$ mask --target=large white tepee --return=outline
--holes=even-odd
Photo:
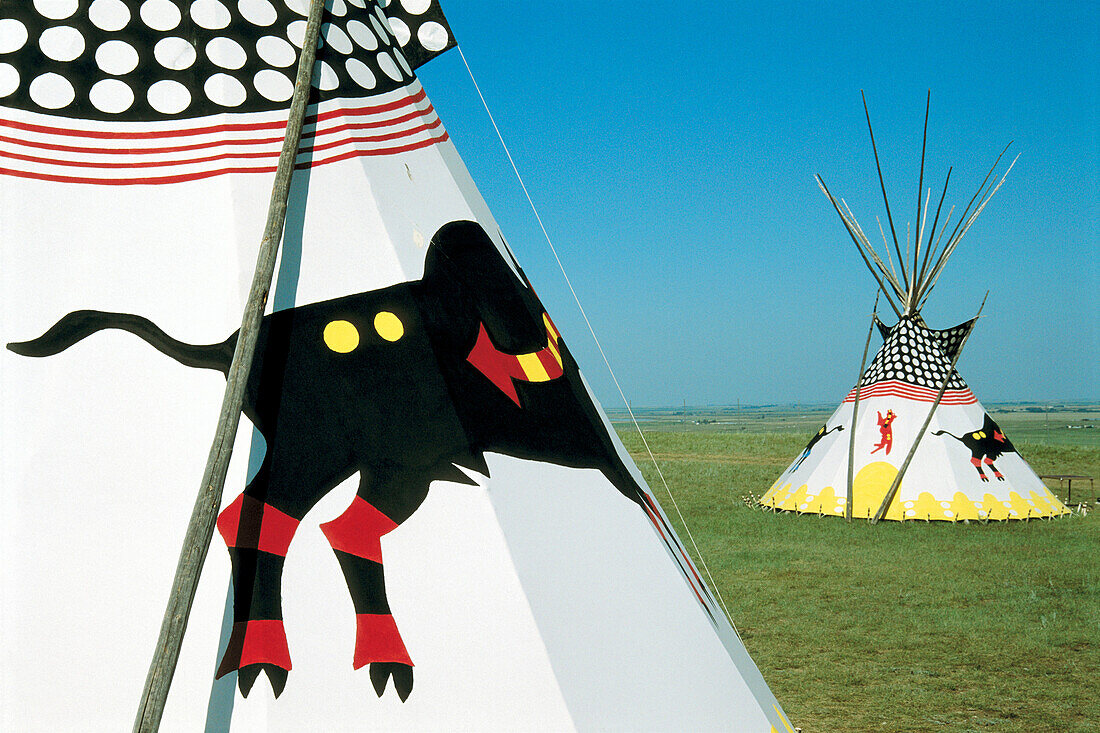
[[[591,395],[566,345],[529,285],[413,72],[415,67],[454,45],[446,20],[429,0],[329,0],[278,270],[244,403],[255,432],[241,435],[165,712],[164,730],[790,730],[783,713]],[[11,350],[0,351],[0,507],[0,729],[22,731],[121,730],[133,721],[213,428],[264,222],[305,25],[306,0],[39,0],[0,4],[0,334]]]
[[[762,505],[781,510],[869,519],[958,521],[1046,518],[1069,512],[1038,477],[953,367],[977,318],[945,330],[929,329],[920,312],[946,261],[1004,179],[993,186],[995,164],[966,208],[952,220],[953,209],[943,210],[946,182],[930,226],[926,228],[930,193],[923,192],[923,149],[915,237],[903,253],[895,235],[892,242],[884,242],[885,258],[878,254],[845,204],[831,194],[819,176],[818,183],[835,208],[898,319],[893,327],[873,319],[884,341],[853,390],[760,500]],[[895,228],[883,184],[882,188],[891,234]]]

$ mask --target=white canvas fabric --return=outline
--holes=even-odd
[[[880,327],[886,339],[862,377],[855,432],[853,487],[853,518],[869,519],[875,515],[925,421],[945,378],[949,378],[944,395],[903,477],[898,492],[883,518],[893,520],[951,521],[1043,518],[1068,514],[1068,509],[1051,493],[988,414],[958,373],[951,371],[951,361],[974,321],[943,331],[932,331],[918,315],[904,317],[892,328]],[[855,387],[800,454],[761,498],[762,505],[794,512],[845,516],[848,487],[848,462],[856,391]]]
[[[790,730],[783,713],[584,384],[562,337],[542,310],[411,68],[452,43],[436,6],[332,2],[272,296],[264,375],[283,357],[282,391],[259,384],[249,397],[266,435],[243,422],[161,730]],[[0,649],[0,729],[27,731],[126,729],[135,715],[186,526],[212,438],[225,381],[216,368],[189,368],[180,342],[212,363],[239,322],[260,238],[285,119],[285,85],[305,2],[4,3],[0,15],[0,339],[35,344],[57,322],[59,353],[0,352]],[[529,315],[535,347],[508,346],[515,315]],[[488,340],[473,342],[478,330],[446,331],[455,314],[479,318]],[[371,457],[329,476],[318,467],[345,452]],[[295,444],[289,413],[325,427]],[[40,50],[60,66],[48,76],[34,65]],[[310,336],[279,351],[275,335]],[[173,341],[120,314],[146,318]],[[350,373],[345,356],[376,366]],[[361,314],[349,305],[362,302],[386,305]],[[385,494],[400,474],[403,494]],[[277,426],[262,416],[278,403]],[[233,591],[231,555],[241,578]]]

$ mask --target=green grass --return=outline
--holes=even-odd
[[[706,430],[693,425],[689,432],[647,431],[646,436],[745,643],[793,723],[808,731],[1094,731],[1100,720],[1100,510],[1059,520],[961,525],[917,522],[879,524],[766,512],[750,507],[745,497],[762,494],[806,443],[807,433]],[[1017,445],[1037,471],[1100,475],[1100,448],[1023,442]],[[620,434],[679,530],[679,519],[636,433],[623,429]]]

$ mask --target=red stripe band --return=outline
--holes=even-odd
[[[90,130],[68,129],[21,122],[13,120],[0,119],[0,127],[7,127],[41,134],[116,140],[127,139],[134,140],[168,138],[231,132],[244,132],[260,130],[286,130],[286,121],[275,121],[248,123],[226,123],[202,127],[178,129],[135,132],[128,132],[121,130]],[[374,106],[350,109],[337,109],[322,113],[306,116],[304,124],[309,125],[338,117],[359,116],[383,113],[421,102],[426,98],[425,90],[421,89],[414,94],[392,102]]]
[[[238,166],[199,171],[193,173],[164,176],[154,176],[127,178],[96,178],[25,171],[0,167],[0,175],[8,175],[21,178],[66,183],[119,186],[128,185],[148,185],[167,184],[199,180],[232,173],[270,173],[276,170],[276,164],[262,166]],[[401,146],[362,150],[354,150],[325,159],[298,163],[295,168],[299,170],[318,167],[354,158],[390,155],[425,148],[449,140],[449,135],[445,131],[439,136]]]
[[[894,380],[891,380],[860,388],[859,397],[861,401],[874,397],[898,397],[915,401],[934,402],[939,390],[917,386]],[[976,403],[977,399],[969,389],[961,390],[946,390],[940,404],[951,405],[963,405]],[[843,402],[851,402],[855,400],[856,389],[852,388]]]
[[[151,160],[128,162],[104,162],[85,160],[61,160],[8,152],[0,151],[0,157],[62,167],[92,168],[109,170],[155,168],[199,164],[230,159],[279,159],[279,150],[272,151],[240,152],[230,152],[202,157],[170,160]],[[310,147],[302,147],[299,151],[299,156],[351,144],[366,144],[384,142],[413,136],[440,127],[441,121],[437,118],[431,123],[384,135],[349,137]],[[220,141],[209,146],[226,147],[237,143],[226,141]],[[131,153],[135,151],[112,151]]]
[[[179,183],[232,173],[269,173],[275,171],[287,122],[272,113],[257,113],[235,117],[258,121],[202,124],[216,118],[178,122],[198,126],[169,129],[148,129],[152,123],[105,123],[97,129],[74,129],[0,118],[0,132],[6,128],[9,134],[0,135],[0,158],[9,161],[0,167],[0,175],[55,182],[101,185],[142,185]],[[354,158],[398,154],[425,148],[450,139],[418,83],[387,102],[355,108],[335,108],[307,117],[297,169],[313,168]],[[76,121],[60,120],[71,125]]]
[[[682,558],[681,571],[685,567],[689,569],[692,574],[682,573],[702,606],[710,613],[710,606],[704,599],[701,589],[705,589],[705,585],[702,581],[696,569],[677,539],[668,537],[663,528],[664,520],[653,500],[646,494],[642,494],[643,507],[651,523],[668,546],[678,552]]]
[[[280,136],[249,138],[221,138],[209,141],[182,145],[150,147],[124,147],[114,148],[78,146],[27,139],[22,139],[0,135],[0,142],[34,148],[60,152],[83,153],[94,155],[141,155],[166,154],[232,146],[280,145],[284,139]],[[434,114],[434,109],[430,104],[426,110],[416,110],[397,117],[364,122],[348,123],[312,130],[304,129],[302,135],[303,141],[331,135],[344,131],[384,128],[403,124],[421,118],[429,120],[427,127],[435,128],[442,122]],[[0,151],[0,155],[14,155]]]

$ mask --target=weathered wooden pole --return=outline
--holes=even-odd
[[[284,141],[275,176],[263,238],[260,245],[256,267],[229,371],[218,423],[197,499],[185,536],[169,600],[133,728],[136,733],[158,731],[174,673],[201,571],[211,541],[242,408],[244,393],[253,359],[260,325],[271,287],[279,246],[283,235],[288,197],[311,87],[324,0],[311,1]]]
[[[853,405],[853,412],[850,430],[847,482],[847,490],[845,516],[848,522],[852,522],[853,514],[854,462],[856,423],[860,398],[861,384],[866,363],[866,358],[870,341],[874,332],[877,315],[877,306],[881,289],[876,295],[870,326],[862,357],[856,384],[856,392]]]
[[[915,454],[917,447],[928,428],[935,411],[940,403],[950,381],[955,372],[955,367],[965,344],[974,328],[973,324],[963,338],[952,360],[944,380],[923,424],[916,436],[909,452],[893,481],[871,523],[876,524],[885,515],[897,492],[904,474]],[[980,316],[988,295],[988,290],[974,319],[975,322]]]

